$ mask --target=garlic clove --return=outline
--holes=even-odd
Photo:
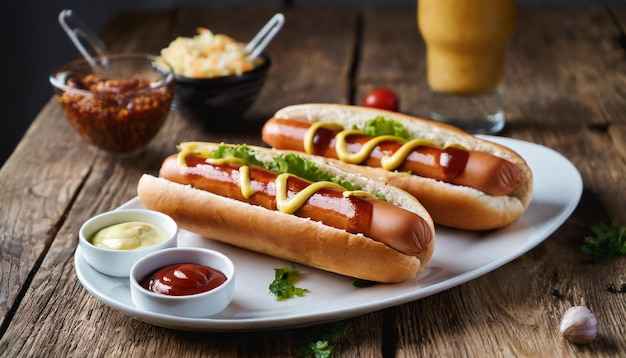
[[[568,309],[563,316],[560,326],[560,332],[563,337],[575,343],[582,344],[586,344],[591,342],[596,338],[598,330],[596,317],[586,306],[575,306]]]

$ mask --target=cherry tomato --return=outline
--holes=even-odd
[[[399,101],[397,96],[395,92],[390,89],[386,87],[380,87],[373,90],[366,95],[363,99],[361,105],[366,107],[370,107],[388,110],[393,111],[398,111],[399,105]]]

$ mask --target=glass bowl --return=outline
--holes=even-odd
[[[64,64],[50,75],[49,80],[52,85],[69,122],[87,142],[107,152],[118,155],[131,155],[140,152],[157,134],[167,119],[174,94],[175,82],[171,66],[162,58],[146,54],[125,53],[94,57],[97,66],[93,67],[83,58]]]

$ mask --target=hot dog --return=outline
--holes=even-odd
[[[138,196],[147,208],[163,212],[173,217],[181,227],[206,237],[265,254],[352,277],[379,282],[399,282],[414,277],[431,258],[434,247],[434,225],[429,215],[416,199],[400,189],[377,182],[367,177],[344,171],[310,156],[277,151],[262,147],[196,142],[180,143],[180,152],[165,159],[159,172],[159,178],[146,174],[138,182]]]
[[[524,159],[510,149],[468,134],[455,127],[385,110],[355,106],[331,104],[303,104],[283,108],[264,124],[261,136],[265,142],[276,149],[297,151],[325,157],[343,169],[363,174],[394,185],[414,195],[426,208],[436,223],[455,228],[470,230],[485,230],[503,227],[518,219],[526,210],[532,197],[532,174]]]

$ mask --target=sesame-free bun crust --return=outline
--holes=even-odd
[[[517,220],[526,210],[532,198],[533,179],[531,170],[522,157],[507,147],[476,137],[452,126],[395,112],[365,107],[335,104],[321,104],[315,103],[289,106],[278,111],[273,117],[305,120],[311,122],[336,122],[347,128],[362,124],[378,116],[382,116],[401,122],[414,138],[425,138],[443,146],[450,144],[459,144],[470,150],[486,152],[514,163],[520,170],[522,179],[514,191],[508,196],[491,196],[473,188],[451,184],[402,172],[388,171],[384,169],[345,163],[335,159],[327,160],[344,169],[362,174],[396,186],[414,195],[427,210],[435,222],[442,225],[467,230],[484,230],[500,228]]]
[[[138,196],[146,208],[162,212],[171,216],[181,228],[200,235],[204,237],[293,262],[360,279],[387,283],[400,282],[414,277],[431,259],[434,248],[434,224],[423,206],[412,196],[398,188],[377,182],[367,177],[352,173],[318,162],[319,167],[327,166],[327,171],[337,173],[344,179],[349,179],[368,191],[374,188],[385,196],[387,200],[417,214],[427,221],[431,230],[432,239],[420,254],[413,256],[403,254],[382,243],[363,236],[325,225],[319,222],[245,203],[147,174],[142,175],[138,183]],[[249,146],[257,151],[278,152],[266,148],[261,149]]]

